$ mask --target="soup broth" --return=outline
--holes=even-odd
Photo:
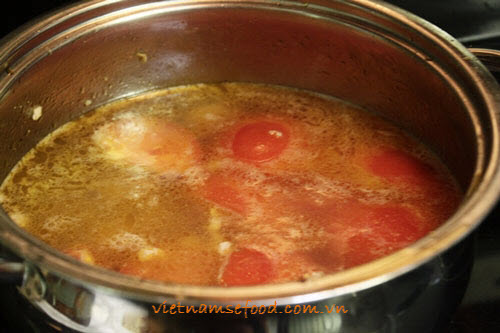
[[[186,284],[232,286],[299,281],[331,273],[368,262],[396,251],[419,239],[443,223],[457,208],[462,195],[456,183],[440,160],[419,142],[382,118],[343,101],[309,92],[274,86],[239,83],[202,84],[170,88],[111,103],[59,128],[43,140],[18,163],[0,188],[0,202],[15,222],[53,247],[86,263],[149,279]]]

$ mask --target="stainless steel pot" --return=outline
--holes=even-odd
[[[311,90],[339,97],[379,113],[402,126],[433,148],[442,158],[466,191],[465,199],[458,210],[444,225],[416,243],[385,258],[348,270],[311,281],[251,287],[202,287],[159,283],[122,275],[78,262],[56,251],[17,227],[2,210],[0,217],[0,242],[9,252],[0,263],[0,272],[23,275],[19,293],[50,321],[50,325],[86,332],[437,332],[453,311],[466,284],[471,263],[470,234],[496,202],[500,186],[499,163],[499,125],[500,95],[497,84],[478,59],[451,37],[423,20],[385,3],[362,0],[312,0],[307,3],[265,0],[93,1],[83,2],[59,11],[10,35],[0,47],[0,157],[0,179],[4,179],[16,162],[43,137],[62,124],[106,102],[158,88],[200,82],[240,81],[272,83]],[[253,307],[239,314],[163,314],[170,304],[193,305],[272,305],[276,303],[278,312],[287,310],[286,305],[311,304],[324,313],[306,314],[269,313],[252,315]],[[336,304],[349,312],[327,313],[324,305]],[[41,107],[41,118],[32,114]]]

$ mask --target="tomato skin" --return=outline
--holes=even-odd
[[[204,197],[208,200],[213,202],[225,208],[243,215],[247,214],[249,209],[247,201],[242,192],[235,181],[230,178],[225,178],[221,175],[215,174],[208,178],[204,188]]]
[[[279,156],[288,145],[290,138],[290,134],[288,128],[281,123],[268,121],[258,121],[246,125],[240,128],[236,133],[233,139],[232,146],[232,150],[236,158],[249,162],[260,163],[269,161]]]
[[[317,207],[309,206],[308,216],[313,218],[327,233],[335,241],[331,241],[332,251],[343,257],[344,268],[351,267],[369,262],[394,252],[414,242],[423,237],[432,230],[432,223],[419,217],[408,207],[396,204],[369,204],[354,200],[343,201],[339,200],[333,200]],[[339,251],[339,246],[345,250]]]
[[[378,245],[369,235],[363,234],[359,234],[348,238],[347,245],[348,249],[344,256],[345,268],[348,268],[360,265],[374,260],[381,256],[379,253],[375,253]]]
[[[423,236],[426,232],[420,232],[419,226],[425,225],[417,218],[414,213],[407,208],[396,204],[367,204],[356,201],[351,201],[335,204],[327,208],[330,215],[330,219],[335,225],[340,226],[356,228],[358,230],[363,230],[370,228],[371,232],[387,241],[397,242],[404,241],[413,241],[417,237]]]
[[[273,273],[273,265],[269,258],[264,254],[256,250],[250,249],[242,249],[232,253],[229,258],[227,265],[225,266],[221,281],[222,284],[226,286],[242,286],[263,284],[268,282],[272,279]]]
[[[345,258],[346,267],[351,267],[371,261],[394,252],[416,241],[425,235],[430,229],[411,211],[406,207],[395,205],[360,205],[355,219],[350,221],[352,226],[357,230],[355,234],[348,237],[347,245],[348,249]]]
[[[367,168],[375,175],[393,182],[402,181],[411,184],[423,184],[431,182],[435,179],[435,172],[432,167],[426,164],[415,157],[403,151],[392,149],[378,152],[371,156],[367,160]]]
[[[378,223],[374,227],[375,231],[387,242],[395,244],[410,243],[415,241],[424,236],[428,230],[423,230],[425,225],[408,209],[404,207],[395,205],[384,205],[371,208],[371,218]]]

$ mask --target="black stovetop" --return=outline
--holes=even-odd
[[[500,206],[499,204],[475,233],[476,240],[475,261],[470,282],[463,301],[445,333],[493,333],[500,332]],[[469,47],[480,47],[500,49],[500,0],[391,0],[387,1],[426,19],[440,27]],[[13,3],[9,3],[13,9],[2,11],[0,25],[0,38],[33,18],[74,2],[76,0],[18,0]],[[12,296],[15,289],[5,285],[0,287],[0,301],[8,305],[0,305],[0,332],[23,332],[28,328],[32,328],[36,323],[27,324],[23,319],[10,315],[16,311],[7,312],[3,310],[14,307],[6,300]]]

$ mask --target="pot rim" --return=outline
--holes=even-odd
[[[4,212],[0,211],[0,241],[27,261],[71,280],[88,284],[94,288],[103,288],[137,298],[160,301],[173,299],[194,300],[208,300],[221,303],[238,300],[259,300],[260,304],[286,304],[315,301],[358,291],[380,284],[406,273],[448,249],[469,235],[481,222],[497,201],[500,187],[500,157],[499,130],[500,118],[496,110],[500,110],[500,91],[494,79],[478,59],[452,37],[437,27],[414,15],[389,4],[367,0],[335,0],[334,2],[375,12],[414,30],[432,41],[456,60],[468,74],[480,93],[486,107],[491,134],[491,142],[479,151],[478,160],[485,162],[478,167],[472,181],[471,189],[454,215],[443,225],[418,241],[386,257],[352,268],[309,281],[244,287],[206,287],[174,284],[145,280],[97,267],[86,265],[55,250],[18,227]],[[97,8],[128,1],[95,0],[76,4],[45,18],[12,36],[0,49],[0,54],[10,54],[32,38],[45,29],[53,27],[67,19]],[[275,9],[279,6],[273,0],[249,0],[244,2],[236,0],[173,0],[138,4],[118,10],[122,19],[127,12],[139,14],[165,6],[171,10],[182,9],[192,6],[253,6],[260,5]],[[297,11],[308,6],[329,9],[322,0],[314,0],[322,5],[315,5],[293,2],[279,2],[280,10],[287,6]],[[108,23],[110,18],[105,15],[101,19]],[[8,64],[7,58],[0,58],[0,62]]]

